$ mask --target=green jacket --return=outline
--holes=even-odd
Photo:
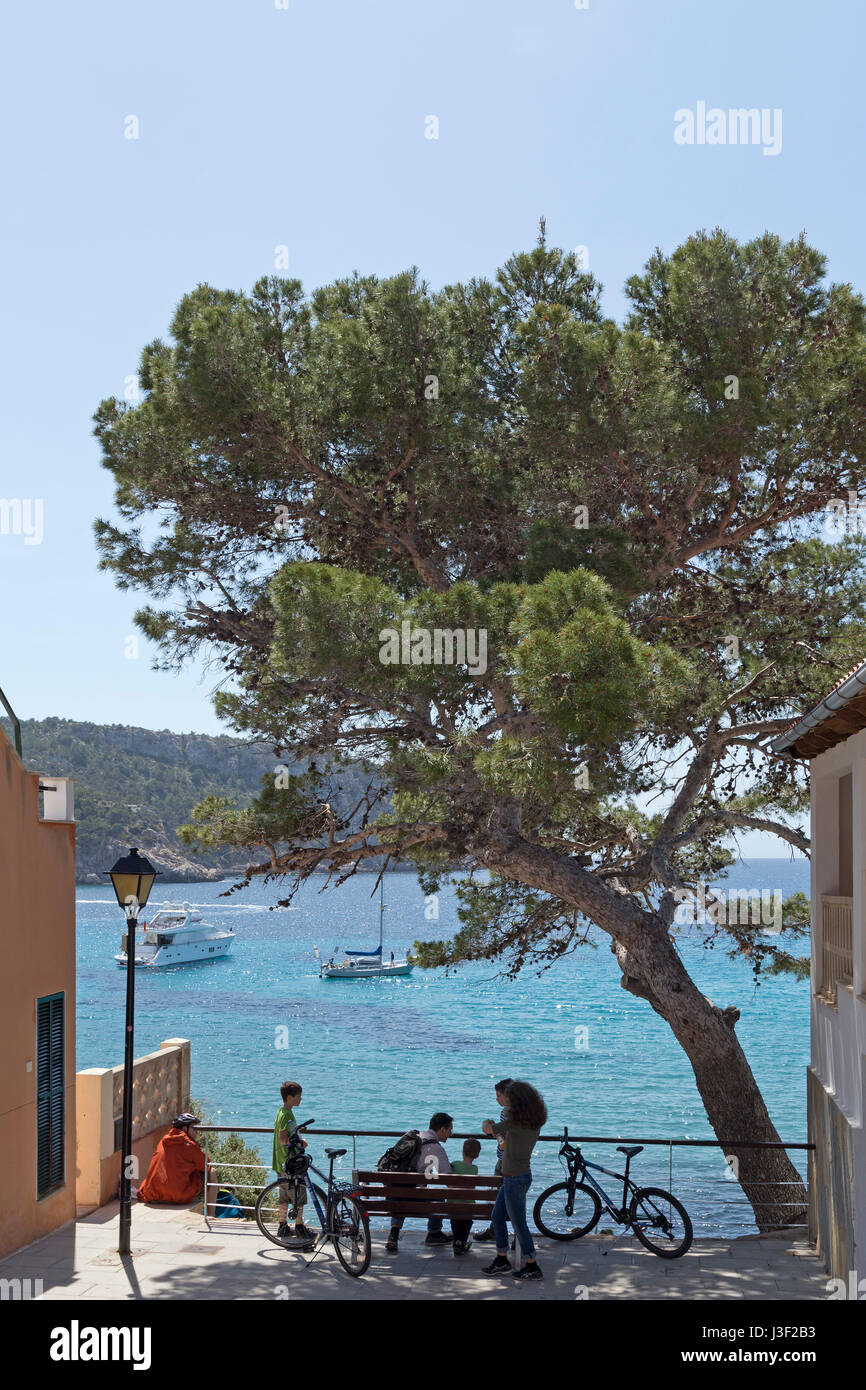
[[[493,1134],[503,1137],[505,1142],[502,1151],[502,1172],[504,1176],[520,1176],[531,1172],[531,1156],[539,1137],[540,1129],[536,1128],[531,1129],[516,1125],[508,1117],[492,1124]]]

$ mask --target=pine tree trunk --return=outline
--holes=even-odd
[[[734,1029],[738,1010],[719,1008],[696,988],[670,938],[661,923],[659,935],[624,952],[616,941],[613,948],[623,972],[622,985],[631,992],[647,999],[656,1012],[667,1022],[690,1061],[707,1116],[733,1172],[753,1208],[757,1226],[764,1231],[804,1222],[806,1209],[806,1193],[801,1176],[783,1148],[748,1148],[735,1141],[778,1143],[780,1139]]]
[[[625,989],[646,1000],[668,1024],[689,1059],[710,1124],[754,1212],[756,1224],[762,1232],[804,1222],[807,1195],[801,1177],[783,1148],[743,1148],[743,1142],[777,1144],[780,1139],[734,1029],[738,1010],[719,1008],[698,989],[686,970],[662,917],[642,909],[631,895],[617,892],[568,858],[532,844],[514,833],[497,836],[495,843],[475,850],[477,857],[497,872],[549,893],[574,906],[610,935]]]

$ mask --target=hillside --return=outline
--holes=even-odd
[[[77,880],[82,883],[106,883],[103,873],[131,845],[137,845],[164,874],[163,882],[201,881],[243,872],[247,856],[236,851],[195,854],[178,840],[176,828],[190,819],[193,806],[208,794],[227,796],[246,804],[259,792],[262,776],[274,770],[278,762],[270,748],[223,736],[183,734],[116,725],[99,725],[54,717],[21,722],[23,758],[30,771],[74,778],[77,831]],[[346,800],[351,797],[363,774],[340,774]]]

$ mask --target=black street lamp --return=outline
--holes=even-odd
[[[135,954],[136,948],[135,936],[139,911],[147,902],[157,872],[146,858],[139,855],[137,848],[131,848],[128,855],[118,860],[110,871],[104,871],[110,876],[120,907],[124,910],[127,921],[127,930],[123,944],[126,955],[127,972],[126,991],[126,1017],[121,1156],[120,1215],[118,1252],[122,1255],[130,1255],[131,1221],[131,1180],[128,1166],[132,1151],[132,1102]]]

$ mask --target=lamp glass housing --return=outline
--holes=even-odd
[[[137,849],[131,849],[128,855],[118,860],[112,869],[108,871],[119,905],[128,912],[130,907],[139,908],[146,904],[157,873],[146,858],[139,855]]]

